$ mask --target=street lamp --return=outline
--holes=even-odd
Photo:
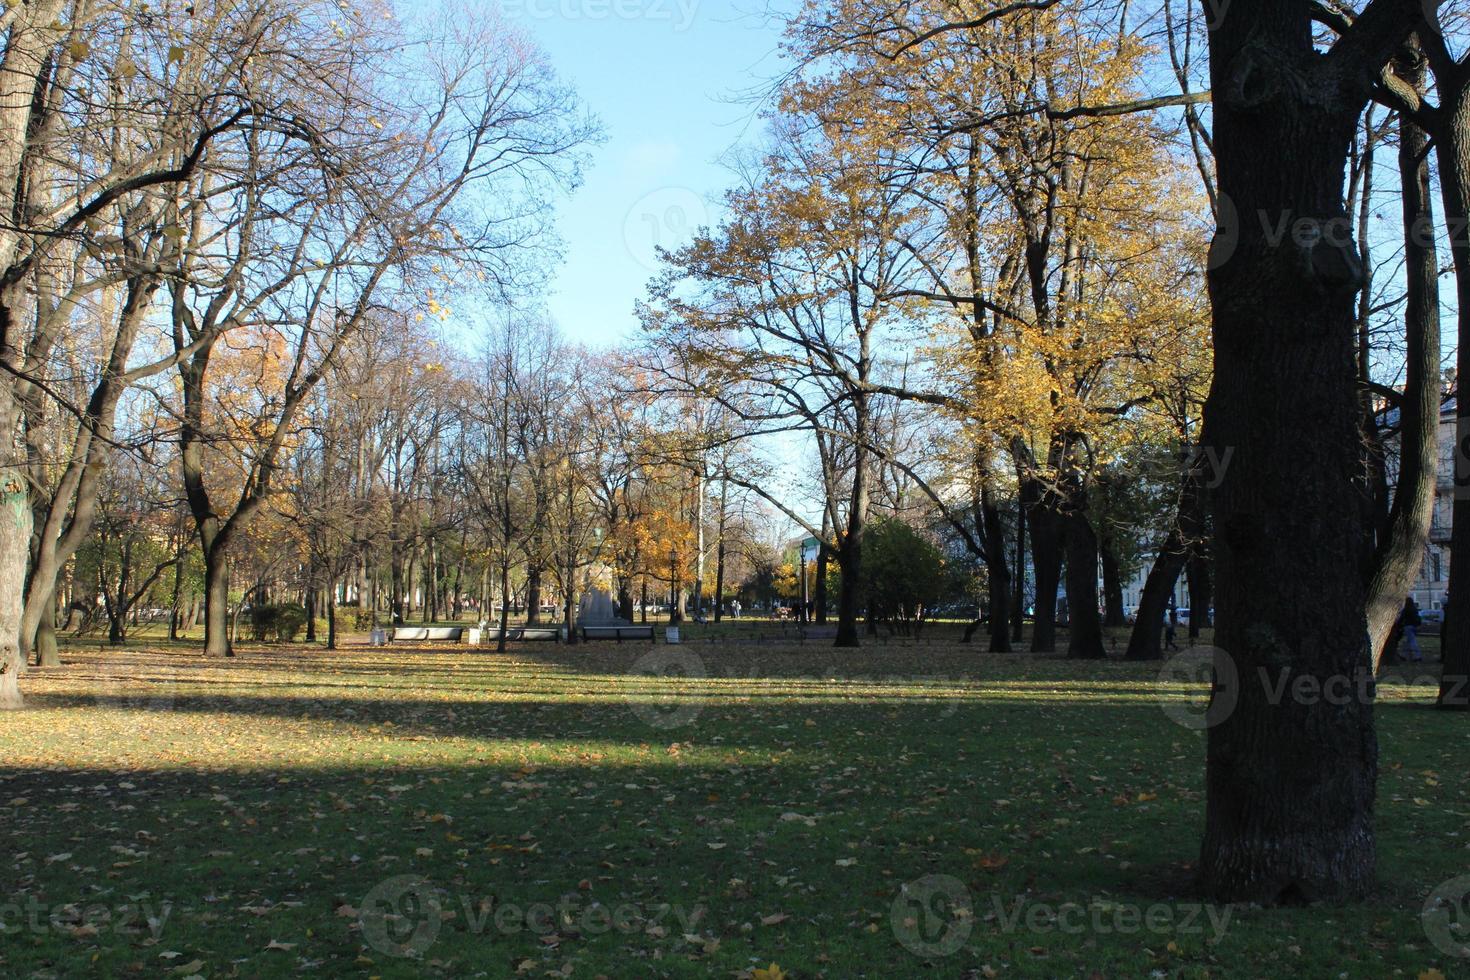
[[[808,596],[808,589],[806,569],[807,553],[804,539],[799,549],[800,584],[799,597],[800,607],[797,621],[803,623],[807,622]]]

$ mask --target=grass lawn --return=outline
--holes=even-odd
[[[1157,683],[1158,667],[1001,655],[948,642],[891,643],[852,653],[770,642],[521,647],[503,655],[452,648],[244,648],[233,662],[206,661],[183,648],[119,652],[73,647],[63,668],[35,670],[24,681],[31,709],[0,717],[1,976],[662,977],[1405,977],[1470,975],[1470,969],[1432,944],[1419,915],[1431,889],[1470,870],[1470,771],[1458,749],[1468,720],[1431,711],[1432,687],[1398,682],[1380,686],[1379,893],[1359,907],[1203,908],[1190,889],[1203,815],[1204,735],[1174,723],[1159,703],[1184,704],[1191,690]]]

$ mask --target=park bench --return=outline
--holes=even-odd
[[[615,640],[620,643],[626,640],[645,640],[652,642],[654,638],[654,628],[650,626],[583,626],[580,631],[583,641],[598,640]]]
[[[561,634],[560,628],[553,626],[532,626],[522,627],[508,627],[505,632],[505,640],[516,642],[559,641]],[[479,631],[480,643],[485,644],[499,641],[502,631],[497,627],[488,627]]]
[[[436,641],[460,642],[463,635],[463,627],[430,627],[394,626],[390,639],[395,642],[408,641],[417,641],[421,642]]]

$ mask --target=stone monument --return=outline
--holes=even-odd
[[[631,626],[628,621],[618,618],[614,601],[610,593],[603,589],[594,589],[581,596],[578,606],[576,621],[577,627]]]

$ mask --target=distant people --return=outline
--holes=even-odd
[[[1407,597],[1399,618],[1399,625],[1404,645],[1407,655],[1406,659],[1413,662],[1422,662],[1423,658],[1422,653],[1417,641],[1417,630],[1420,626],[1422,621],[1418,606],[1413,597]]]
[[[1163,627],[1165,644],[1163,649],[1176,651],[1180,649],[1177,645],[1176,640],[1177,625],[1176,624],[1176,614],[1172,609],[1165,617]]]
[[[730,605],[730,610],[733,618],[737,620],[740,619],[742,607],[738,599],[734,599]]]

